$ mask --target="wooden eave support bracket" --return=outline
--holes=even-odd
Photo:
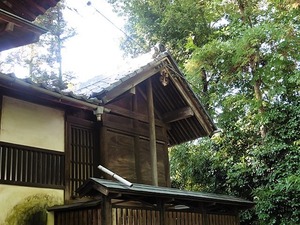
[[[191,107],[187,106],[171,112],[165,113],[163,116],[163,121],[166,123],[176,122],[177,121],[189,118],[190,117],[194,116],[194,113]]]
[[[171,62],[167,59],[163,62],[163,68],[166,68],[165,72],[169,73],[168,77],[170,80],[181,94],[184,99],[191,109],[193,111],[194,115],[200,123],[208,135],[212,133],[213,131],[212,127],[210,126],[212,125],[207,122],[207,115],[201,110],[203,109],[200,110],[192,99],[190,95],[186,90],[183,83],[182,84],[182,80],[185,80],[180,73],[176,71],[173,67]]]

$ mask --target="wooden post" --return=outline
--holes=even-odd
[[[157,158],[156,141],[155,122],[154,110],[153,95],[152,84],[151,79],[150,77],[147,81],[147,93],[148,107],[149,127],[149,136],[151,161],[152,171],[152,183],[154,186],[158,186],[158,182],[157,163]]]
[[[136,178],[137,183],[141,183],[142,179],[141,167],[140,156],[140,139],[138,134],[135,134],[134,137],[134,150],[135,162]],[[133,112],[137,112],[138,105],[137,100],[137,94],[133,95]],[[134,118],[133,121],[133,125],[135,130],[136,129],[137,131],[138,125],[138,120]]]
[[[159,220],[160,224],[159,222],[160,225],[164,225],[166,221],[165,220],[165,204],[163,200],[161,199],[159,199],[157,204],[159,211]]]
[[[203,221],[202,221],[204,225],[209,225],[209,219],[207,213],[208,212],[204,209],[203,211],[202,209],[203,217]]]
[[[101,212],[101,225],[112,225],[112,208],[111,201],[110,197],[106,196],[104,196],[102,197]]]

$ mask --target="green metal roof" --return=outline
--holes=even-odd
[[[94,196],[101,194],[107,196],[111,194],[119,194],[131,196],[139,196],[161,198],[169,198],[177,200],[186,200],[196,202],[200,202],[217,203],[230,206],[230,205],[235,206],[242,209],[250,208],[254,206],[253,202],[232,196],[209,193],[190,191],[182,190],[173,188],[163,187],[159,187],[150,185],[140,184],[134,183],[132,187],[125,186],[121,183],[108,180],[101,179],[95,178],[91,178],[83,184],[77,191],[81,196],[87,195]]]

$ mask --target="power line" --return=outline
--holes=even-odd
[[[121,32],[129,39],[136,44],[142,49],[143,49],[143,48],[138,41],[137,41],[130,36],[123,30],[120,28],[113,22],[107,17],[96,8],[97,7],[92,6],[92,4],[90,0],[89,2],[88,0],[87,5],[92,7],[96,12],[104,18],[110,23],[117,29]]]

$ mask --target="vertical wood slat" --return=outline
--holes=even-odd
[[[94,162],[93,157],[95,145],[94,144],[95,141],[93,129],[88,127],[79,126],[71,124],[70,126],[71,132],[71,136],[69,141],[70,161],[70,192],[71,196],[78,196],[75,192],[76,190],[84,181],[93,176],[94,166]]]
[[[55,212],[55,225],[101,225],[101,209],[97,208],[88,208],[86,209],[77,210],[71,211],[63,211]]]
[[[34,148],[19,145],[15,145],[10,143],[0,142],[0,181],[4,183],[20,185],[25,184],[29,184],[33,186],[40,186],[57,187],[62,188],[64,185],[64,176],[62,176],[60,171],[64,171],[64,154],[60,152],[53,151]],[[60,163],[56,164],[58,160]]]
[[[6,160],[7,158],[7,152],[6,147],[2,146],[1,147],[2,152],[1,156],[2,154],[1,163],[1,178],[2,180],[6,180],[7,179],[6,176],[6,169],[4,169],[8,166],[6,166],[7,164]]]
[[[167,211],[169,212],[165,212],[165,224],[168,225],[235,225],[239,224],[235,215],[225,215],[211,214],[207,214],[207,219],[205,223],[204,218],[205,214],[194,212],[189,212],[171,211]]]
[[[160,215],[160,211],[156,210],[144,209],[134,209],[118,207],[116,208],[112,208],[108,207],[111,211],[111,224],[114,225],[235,225],[239,224],[235,215],[230,215],[207,214],[207,223],[203,222],[203,218],[204,214],[197,212],[169,211],[165,211],[165,224],[161,224],[159,219]],[[55,225],[101,225],[101,208],[93,208],[91,209],[84,209],[72,211],[60,212],[56,212],[55,217]]]
[[[112,224],[115,225],[160,225],[160,213],[158,210],[140,209],[134,209],[117,207],[112,209]]]

